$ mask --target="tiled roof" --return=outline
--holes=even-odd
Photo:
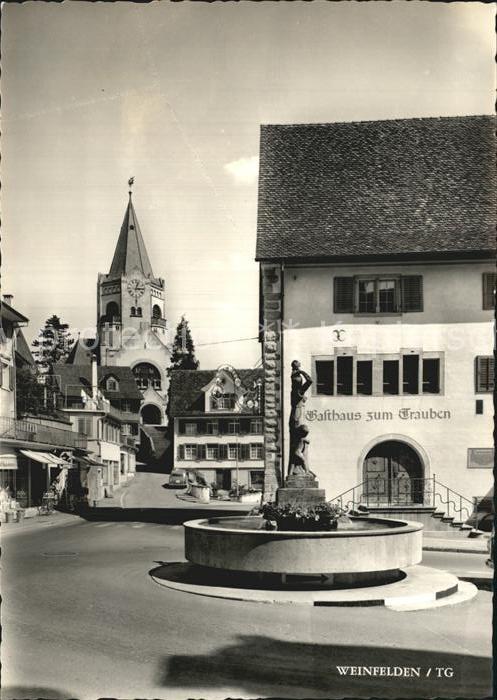
[[[119,366],[106,366],[104,367],[98,367],[98,374],[99,386],[106,398],[110,400],[117,399],[142,399],[142,394],[138,389],[132,372],[129,367]],[[57,379],[61,393],[65,396],[79,396],[81,388],[86,387],[91,387],[91,365],[57,364],[54,367],[54,373]],[[106,379],[110,376],[115,377],[119,384],[119,392],[106,392],[105,385]]]
[[[36,364],[28,344],[22,331],[23,330],[19,330],[16,341],[16,353],[21,360],[21,362],[32,367],[36,367]]]
[[[266,125],[261,130],[257,250],[256,259],[340,258],[370,256],[481,253],[495,250],[495,199],[496,193],[495,160],[495,119],[489,115],[382,121],[301,125]]]
[[[74,344],[65,362],[66,364],[83,365],[87,364],[90,365],[92,353],[97,354],[97,351],[95,339],[88,339],[78,338]]]
[[[130,273],[137,268],[145,277],[154,278],[151,265],[141,232],[132,201],[130,196],[111,266],[109,276],[112,277]]]
[[[171,373],[169,389],[170,403],[170,416],[204,415],[204,394],[201,390],[216,376],[216,370],[173,370]],[[236,370],[244,388],[252,389],[254,380],[263,379],[263,369],[242,369]],[[251,413],[248,409],[245,413]]]

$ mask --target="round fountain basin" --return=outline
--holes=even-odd
[[[185,556],[192,564],[231,571],[298,575],[329,574],[342,576],[343,581],[348,581],[353,585],[363,579],[380,580],[382,576],[387,579],[403,568],[417,564],[422,560],[422,523],[378,518],[351,517],[344,527],[340,522],[338,530],[310,532],[265,530],[265,521],[259,516],[247,516],[194,520],[184,523],[185,533]]]

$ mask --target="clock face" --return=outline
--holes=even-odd
[[[128,283],[127,288],[129,293],[136,298],[142,296],[145,291],[145,284],[141,279],[137,278],[132,278]]]

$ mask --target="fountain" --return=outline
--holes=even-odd
[[[156,573],[156,580],[164,585],[197,594],[269,602],[295,602],[319,605],[387,605],[395,609],[413,609],[440,604],[440,599],[452,596],[452,603],[467,600],[476,595],[476,588],[468,583],[461,584],[455,576],[419,565],[422,559],[422,523],[391,519],[346,515],[325,501],[325,495],[309,468],[307,456],[309,428],[302,422],[305,394],[312,383],[310,376],[301,369],[298,360],[292,363],[292,378],[288,475],[283,486],[278,489],[275,502],[263,506],[261,515],[201,519],[185,522],[185,555],[190,565],[173,564],[173,570]]]
[[[356,585],[391,581],[399,578],[402,567],[418,564],[422,557],[422,524],[396,520],[337,515],[325,530],[280,529],[260,516],[218,518],[185,522],[185,557],[193,564],[211,569],[247,573],[309,576],[318,574],[339,587],[344,584]],[[277,490],[274,512],[284,511],[285,507],[306,509],[313,508],[312,513],[323,510],[325,495],[309,468],[307,456],[309,430],[303,422],[305,395],[312,383],[311,378],[295,360],[292,364],[289,429],[289,454],[288,475],[283,486]]]

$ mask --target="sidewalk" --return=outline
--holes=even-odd
[[[443,532],[441,537],[423,537],[423,549],[427,551],[453,552],[460,553],[473,553],[480,554],[488,552],[488,538],[482,535],[478,538],[460,537],[443,537]]]
[[[57,527],[74,524],[82,520],[78,514],[58,511],[53,511],[52,515],[40,515],[24,520],[20,522],[2,523],[0,527],[0,537],[16,533],[29,532],[39,529],[44,529],[55,526]]]

